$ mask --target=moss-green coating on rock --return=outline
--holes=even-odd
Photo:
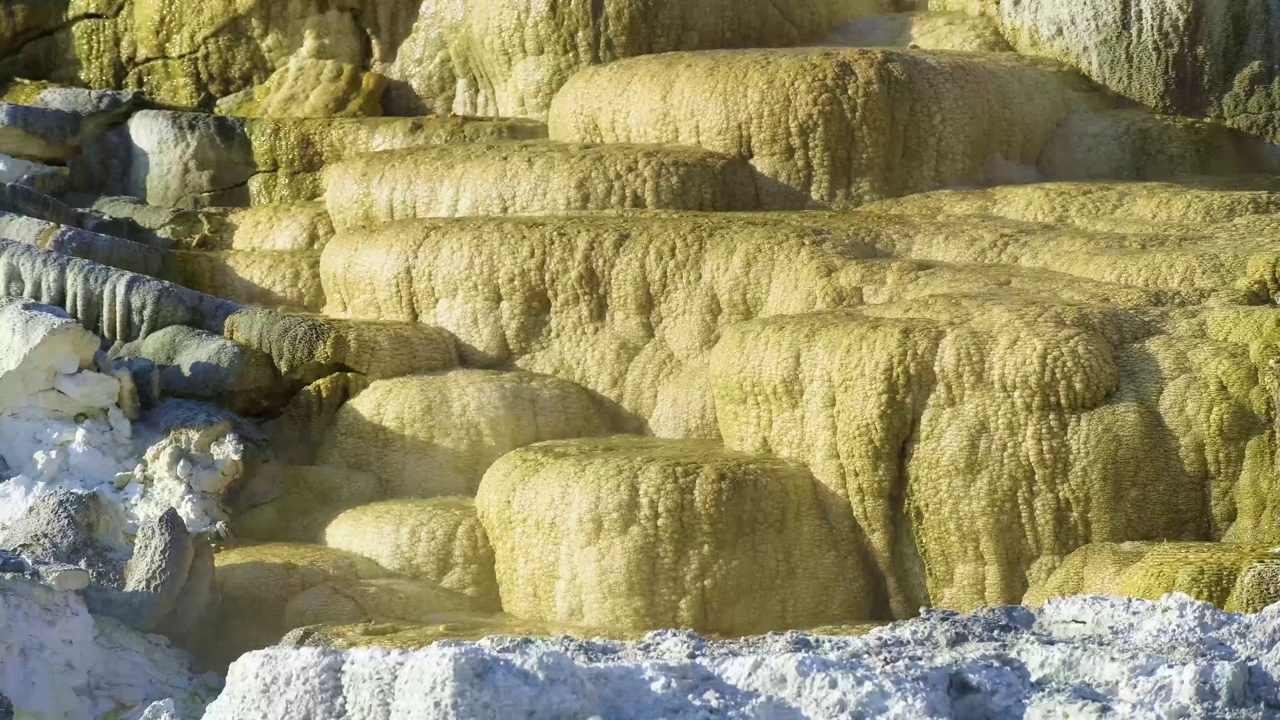
[[[307,382],[343,370],[355,371],[373,380],[444,370],[457,366],[458,354],[454,337],[442,329],[421,324],[339,319],[283,314],[267,310],[244,309],[228,318],[224,330],[227,337],[268,353],[285,376]]]
[[[630,59],[581,71],[556,95],[549,117],[551,139],[566,142],[683,143],[746,158],[771,183],[760,188],[760,202],[765,208],[842,207],[962,183],[1010,181],[1032,169],[1060,121],[1071,111],[1100,102],[1067,73],[1002,54],[983,55],[852,49],[800,49],[679,53]]]
[[[1102,594],[1154,599],[1173,592],[1182,592],[1231,612],[1257,612],[1280,598],[1280,590],[1274,584],[1280,564],[1280,553],[1273,546],[1229,543],[1154,543],[1087,544],[1067,557],[1060,568],[1043,582],[1032,587],[1024,599],[1025,604],[1040,604],[1050,598],[1073,594]]]
[[[857,554],[834,532],[821,496],[824,488],[802,467],[770,457],[733,453],[711,442],[620,437],[543,443],[504,455],[485,475],[475,505],[495,552],[498,583],[505,611],[522,618],[617,629],[685,628],[731,635],[860,619],[869,610],[870,582]]]
[[[459,144],[371,154],[338,164],[326,173],[326,203],[335,227],[368,226],[408,218],[508,215],[551,215],[577,211],[623,209],[688,210],[699,211],[748,210],[756,208],[756,185],[751,168],[742,160],[695,148],[621,145],[585,145],[552,143]]]
[[[318,461],[367,471],[383,479],[391,498],[423,498],[454,495],[473,496],[485,470],[500,456],[522,446],[546,440],[607,434],[610,430],[609,420],[589,391],[564,380],[534,373],[459,370],[429,375],[417,375],[375,382],[338,410],[318,451]]]
[[[1110,304],[1076,304],[1004,293],[930,298],[817,314],[762,319],[730,327],[709,359],[719,425],[727,446],[746,452],[770,452],[806,463],[835,496],[846,500],[887,583],[888,601],[895,614],[909,613],[922,603],[957,608],[1015,602],[1074,549],[1089,542],[1152,539],[1271,541],[1269,493],[1274,481],[1270,407],[1274,382],[1266,365],[1277,350],[1267,308],[1226,307],[1212,310],[1122,310]]]
[[[406,577],[429,581],[446,589],[461,593],[475,600],[477,608],[496,611],[500,604],[494,569],[493,551],[476,514],[474,503],[468,498],[443,497],[421,500],[392,500],[353,508],[336,517],[323,532],[326,545],[370,558],[383,567]]]
[[[279,416],[263,425],[277,460],[296,465],[313,465],[316,461],[317,451],[337,413],[346,402],[367,387],[370,382],[366,376],[358,373],[344,372],[329,375],[310,383],[295,395]]]
[[[382,112],[380,100],[387,83],[386,77],[374,72],[363,73],[357,66],[339,61],[295,58],[270,77],[265,84],[222,99],[218,104],[218,113],[238,117],[267,118],[315,118],[380,116]]]

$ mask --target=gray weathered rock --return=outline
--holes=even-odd
[[[46,583],[60,590],[85,590],[85,598],[92,613],[118,620],[140,630],[153,631],[163,625],[187,633],[207,620],[217,606],[208,596],[213,592],[212,553],[204,536],[192,536],[175,509],[140,527],[131,552],[119,534],[115,509],[99,494],[61,490],[37,497],[32,506],[14,522],[0,526],[0,550],[21,555],[30,559],[31,571]]]
[[[118,592],[111,590],[99,590],[89,594],[91,611],[121,620],[129,626],[151,632],[173,610],[185,584],[194,553],[192,538],[178,513],[171,508],[155,521],[140,527],[135,540],[132,557],[125,567],[122,585]]]
[[[169,326],[186,325],[221,334],[226,317],[240,309],[238,305],[147,276],[120,270],[89,261],[7,240],[0,240],[0,295],[21,296],[63,307],[88,330],[98,335],[108,343],[133,341]]]
[[[163,277],[171,275],[169,254],[164,251],[125,239],[58,224],[35,218],[0,212],[0,237],[58,252],[62,254],[88,260],[112,267],[153,277]]]
[[[42,161],[63,161],[78,151],[82,129],[82,117],[79,113],[0,102],[0,153],[14,157]]]
[[[205,114],[158,111],[142,111],[133,116],[128,122],[128,135],[131,146],[128,194],[146,200],[149,204],[188,208],[212,205],[233,206],[248,205],[249,193],[247,182],[258,171],[243,120]]]
[[[987,3],[1011,44],[1021,53],[1047,56],[1067,63],[1114,91],[1159,111],[1214,119],[1263,138],[1280,140],[1280,7],[1270,0],[1183,0],[1175,3],[1164,0],[993,0]]]
[[[115,354],[123,358],[141,357],[151,360],[159,369],[161,386],[164,393],[178,397],[205,400],[225,406],[240,414],[256,414],[282,405],[288,398],[290,387],[276,370],[271,357],[265,353],[199,329],[174,325],[153,333],[142,340],[122,346]]]
[[[21,555],[10,551],[0,550],[0,574],[19,574],[26,575],[31,571],[31,567]]]
[[[70,207],[62,202],[34,188],[16,183],[0,183],[0,210],[17,215],[41,219],[55,224],[90,229],[91,219],[88,214]]]
[[[0,549],[18,553],[29,559],[75,565],[89,570],[95,583],[108,587],[119,587],[122,582],[121,566],[127,558],[128,549],[118,532],[113,509],[101,495],[58,489],[46,495],[37,496],[28,510],[11,523],[0,525]]]

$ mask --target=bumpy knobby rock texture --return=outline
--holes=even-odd
[[[821,495],[823,489],[804,468],[769,457],[727,452],[714,442],[620,437],[543,443],[509,453],[488,469],[475,504],[495,553],[498,583],[504,611],[523,618],[577,623],[593,627],[636,629],[682,627],[730,635],[856,619],[867,614],[866,570],[828,518]]]
[[[348,510],[333,520],[324,531],[325,545],[370,558],[386,569],[408,577],[431,581],[447,589],[462,593],[477,600],[477,607],[496,611],[500,606],[495,576],[493,551],[470,499],[455,497],[443,497],[423,500],[396,500],[370,504]]]
[[[439,328],[413,323],[339,319],[292,315],[246,308],[229,317],[223,329],[227,337],[269,354],[282,374],[292,379],[312,381],[339,371],[356,371],[371,380],[392,378],[449,369],[458,365],[457,343],[450,333]]]
[[[363,717],[378,720],[407,716],[426,706],[442,718],[503,718],[514,714],[534,718],[639,718],[878,717],[901,719],[975,717],[1190,717],[1267,718],[1277,703],[1274,647],[1280,627],[1275,611],[1249,616],[1228,614],[1176,595],[1160,602],[1097,598],[1073,598],[1050,602],[1042,612],[1013,607],[984,609],[968,616],[938,611],[858,637],[821,637],[794,633],[718,643],[685,633],[655,633],[636,643],[523,639],[441,644],[407,654],[375,650],[274,649],[248,655],[231,667],[227,691],[209,707],[208,720],[300,712],[323,716],[337,708],[359,708]]]
[[[0,239],[0,295],[24,297],[62,307],[89,331],[99,335],[109,343],[135,341],[168,326],[185,325],[220,333],[226,318],[239,309],[236,304],[146,276],[115,269],[93,262],[7,240]]]
[[[539,441],[607,434],[610,430],[608,418],[588,391],[572,383],[549,376],[523,372],[457,370],[452,372],[412,376],[375,382],[337,411],[318,450],[318,462],[366,471],[384,480],[389,498],[419,498],[454,495],[473,496],[486,469],[506,452]]]
[[[223,98],[218,104],[218,111],[223,114],[241,117],[302,118],[355,117],[382,115],[381,98],[387,82],[386,77],[376,73],[363,73],[358,66],[336,60],[295,57],[273,74],[263,85]]]
[[[547,135],[544,125],[530,121],[449,117],[300,119],[246,119],[170,111],[140,111],[130,118],[127,127],[86,154],[87,171],[96,173],[103,189],[144,199],[153,204],[190,208],[292,203],[314,200],[323,196],[322,172],[327,165],[364,153],[439,144],[541,139]]]
[[[371,154],[336,165],[327,174],[326,203],[336,228],[378,224],[403,218],[511,215],[550,215],[578,211],[621,209],[689,210],[696,211],[749,210],[756,206],[756,191],[751,169],[742,160],[695,148],[621,145],[586,145],[551,143],[507,144],[491,145],[453,145]]]
[[[548,118],[552,140],[572,142],[685,143],[748,159],[761,176],[759,198],[763,207],[775,209],[844,206],[962,183],[1015,181],[1035,176],[1035,164],[1058,124],[1071,110],[1100,102],[1066,72],[1005,56],[870,50],[805,49],[680,53],[632,59],[584,70],[573,77],[557,95]]]
[[[939,297],[743,323],[728,329],[709,360],[717,415],[727,446],[750,452],[768,451],[806,463],[835,496],[846,499],[885,578],[895,612],[910,612],[926,598],[934,606],[959,607],[1018,601],[1030,583],[1045,578],[1068,553],[1086,542],[1143,539],[1223,539],[1272,541],[1268,495],[1273,479],[1268,373],[1270,310],[1231,306],[1205,311],[1169,311],[978,295]]]
[[[161,0],[123,0],[109,3],[18,2],[0,27],[0,71],[7,75],[44,78],[69,84],[146,90],[147,96],[174,107],[235,107],[248,93],[271,109],[287,100],[298,106],[341,112],[364,99],[373,104],[387,82],[385,106],[404,115],[437,112],[535,117],[544,114],[552,95],[574,71],[587,65],[640,54],[724,47],[788,46],[819,38],[825,30],[854,15],[895,10],[899,3],[882,0],[718,0],[690,6],[671,0],[642,4],[613,0],[601,4],[580,0],[549,7],[517,0],[470,0],[446,3],[415,0],[353,0],[239,4],[219,2],[185,14]]]
[[[1048,598],[1076,594],[1103,594],[1155,599],[1171,592],[1180,592],[1233,612],[1257,612],[1280,599],[1280,588],[1274,583],[1280,571],[1280,555],[1273,546],[1230,543],[1102,543],[1087,545],[1073,552],[1053,574],[1043,582],[1030,588],[1024,599],[1025,604],[1041,604]]]
[[[1074,66],[1108,88],[1162,112],[1207,117],[1271,140],[1280,139],[1280,78],[1275,70],[1280,59],[1280,10],[1266,0],[1243,0],[1227,3],[1199,0],[1171,3],[1154,0],[1087,0],[1065,3],[1054,0],[1027,0],[1020,2],[991,2],[985,9],[998,19],[1007,38],[1019,52],[1048,56]]]
[[[748,216],[693,215],[673,217],[592,217],[422,220],[339,234],[326,246],[321,267],[330,314],[354,318],[405,321],[438,325],[457,336],[463,362],[472,366],[513,367],[552,374],[580,384],[616,402],[659,435],[713,437],[717,434],[708,388],[697,372],[725,326],[761,315],[804,311],[851,301],[860,296],[858,272],[841,275],[838,269],[876,252],[865,245],[814,232],[823,222]]]

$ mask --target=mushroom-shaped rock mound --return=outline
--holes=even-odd
[[[237,536],[251,539],[299,542],[320,542],[326,527],[332,519],[347,509],[380,500],[385,494],[382,482],[374,475],[345,467],[271,464],[258,467],[250,476],[238,496],[239,504],[245,509],[234,517],[232,527]]]
[[[232,658],[245,651],[273,644],[291,628],[287,625],[285,611],[290,600],[305,591],[327,583],[350,585],[360,581],[386,577],[388,573],[373,562],[362,557],[319,545],[272,543],[231,548],[215,554],[216,582],[221,598],[223,636],[219,645]]]
[[[686,628],[715,633],[743,634],[864,618],[869,610],[870,580],[858,554],[828,516],[823,487],[802,467],[773,458],[729,452],[713,441],[618,437],[550,442],[516,450],[500,459],[485,475],[475,505],[495,553],[497,577],[504,611],[523,618],[617,629]]]
[[[480,523],[472,499],[457,497],[442,497],[420,500],[395,500],[376,503],[350,509],[335,518],[324,531],[325,545],[368,557],[387,569],[407,577],[431,581],[439,586],[474,598],[481,609],[496,610],[500,607],[494,571],[493,551]]]
[[[1193,310],[1122,309],[1110,304],[1069,303],[1010,295],[943,296],[742,323],[727,330],[709,360],[718,421],[727,446],[745,452],[768,452],[805,463],[834,495],[847,500],[886,581],[893,612],[907,615],[923,604],[960,608],[1017,601],[1074,549],[1088,542],[1169,539],[1275,542],[1268,496],[1274,484],[1268,360],[1274,356],[1274,312],[1265,308],[1229,307]]]
[[[757,202],[752,168],[743,160],[694,147],[627,145],[587,145],[552,143],[510,143],[483,145],[458,144],[369,154],[338,164],[327,172],[326,202],[336,228],[383,223],[403,218],[502,215],[539,215],[591,210],[630,209],[713,211],[755,209]]]
[[[1069,555],[1058,569],[1043,582],[1031,587],[1023,600],[1025,604],[1040,605],[1050,598],[1080,594],[1104,594],[1157,600],[1168,593],[1180,592],[1232,612],[1257,612],[1280,599],[1280,550],[1270,545],[1196,542],[1132,543],[1097,543],[1084,546]]]
[[[389,497],[473,496],[483,474],[494,461],[512,449],[547,440],[608,434],[611,424],[595,398],[585,388],[550,376],[523,372],[458,370],[439,374],[410,376],[375,382],[341,408],[334,417],[318,453],[318,462],[366,471],[383,479]]]
[[[761,176],[759,198],[764,208],[842,207],[961,183],[1002,182],[1033,177],[1039,156],[1062,119],[1072,110],[1099,102],[1067,73],[1004,54],[980,55],[853,49],[796,49],[678,53],[629,59],[583,70],[568,81],[552,103],[549,123],[551,139],[566,142],[682,143],[748,158]]]

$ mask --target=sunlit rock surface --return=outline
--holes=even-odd
[[[226,691],[208,709],[209,720],[299,713],[321,718],[342,708],[368,719],[418,717],[427,707],[435,718],[503,718],[515,713],[531,718],[871,717],[904,718],[1007,717],[1269,717],[1278,701],[1273,647],[1280,638],[1280,624],[1273,609],[1254,616],[1228,614],[1180,595],[1157,602],[1084,597],[1051,602],[1040,612],[1018,607],[987,608],[965,616],[940,610],[857,637],[832,637],[790,633],[726,642],[709,641],[692,634],[664,631],[630,643],[560,639],[494,639],[476,643],[443,643],[412,652],[376,650],[274,649],[248,654],[231,667]]]
[[[545,716],[681,715],[974,717],[1159,716],[1251,717],[1272,707],[1270,604],[1279,599],[1280,196],[1274,3],[1134,0],[213,0],[9,1],[0,11],[0,541],[17,573],[81,595],[91,614],[164,635],[219,671],[245,653],[281,643],[302,653],[258,656],[253,671],[298,673],[266,687],[302,691],[348,660],[305,647],[409,649],[488,635],[608,637],[613,645],[536,640],[387,655],[289,706],[331,714],[509,716],[514,705]],[[864,640],[775,639],[716,646],[671,633],[635,645],[645,631],[853,633],[926,610],[929,617]],[[275,690],[227,696],[239,717],[272,716]],[[1161,620],[1169,647],[1117,617],[1198,618],[1192,629]],[[186,700],[175,696],[126,713],[180,720]],[[1253,620],[1185,603],[1143,605],[1175,591]],[[1247,626],[1250,640],[1195,640]],[[1067,638],[1071,612],[1097,635]],[[1061,600],[1098,593],[1135,601]],[[1020,602],[1046,611],[984,609]]]

